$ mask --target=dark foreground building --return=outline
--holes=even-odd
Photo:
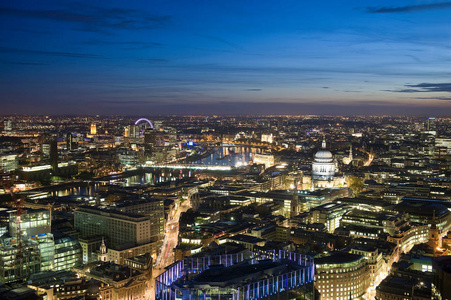
[[[269,299],[280,294],[303,286],[313,281],[314,275],[314,263],[311,257],[295,253],[279,250],[260,252],[255,252],[198,257],[189,257],[172,265],[168,270],[155,279],[155,299],[167,300],[174,299],[189,299],[193,300],[202,299],[219,299],[226,300],[245,299]]]

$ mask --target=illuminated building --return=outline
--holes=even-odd
[[[79,230],[82,238],[88,241],[91,236],[100,236],[100,241],[91,244],[91,249],[88,249],[88,243],[81,242],[83,249],[83,260],[88,262],[92,254],[90,251],[97,251],[99,249],[102,235],[106,238],[105,241],[108,247],[108,259],[118,263],[123,263],[124,259],[134,256],[140,255],[148,252],[154,255],[160,243],[160,225],[151,224],[157,222],[155,218],[140,214],[128,213],[117,210],[112,210],[102,209],[86,206],[80,206],[75,212],[75,228]]]
[[[127,243],[134,243],[138,245],[144,244],[152,241],[151,236],[151,218],[141,215],[127,213],[111,210],[104,210],[87,206],[80,206],[75,212],[75,228],[80,231],[81,236],[87,236],[102,235],[106,236],[109,247],[115,247]]]
[[[149,198],[135,199],[131,198],[117,201],[114,204],[116,210],[126,213],[137,214],[144,215],[150,217],[151,222],[150,229],[150,239],[153,241],[158,241],[163,239],[164,233],[164,200],[162,199]]]
[[[309,213],[310,219],[310,223],[320,223],[325,225],[328,232],[332,233],[340,226],[340,222],[344,214],[350,210],[349,206],[342,204],[332,203],[328,203],[316,207],[311,209]]]
[[[189,257],[172,265],[169,269],[157,277],[155,281],[155,299],[161,300],[184,299],[268,299],[272,296],[282,295],[288,291],[301,287],[313,281],[314,275],[314,263],[311,257],[281,250],[230,254],[211,256]]]
[[[48,143],[43,143],[41,147],[42,154],[44,159],[48,159],[50,156],[50,144]]]
[[[4,119],[4,127],[3,129],[4,133],[11,133],[12,131],[12,121],[10,119],[6,119],[5,121]]]
[[[322,149],[318,151],[315,155],[314,160],[312,164],[312,190],[315,188],[322,188],[333,187],[334,183],[333,182],[336,169],[336,165],[332,153],[326,149],[326,142],[327,141],[323,140],[322,145]]]
[[[97,133],[97,131],[96,124],[92,123],[90,129],[90,134],[92,135],[96,135]]]
[[[437,128],[435,124],[436,118],[434,117],[429,117],[426,121],[426,131],[430,133],[435,135],[437,132]]]
[[[24,238],[30,239],[37,242],[40,255],[40,264],[41,262],[40,270],[43,271],[52,270],[54,261],[54,238],[51,232],[51,215],[49,210],[45,209],[26,209],[21,215],[21,220],[20,224],[21,234]],[[15,211],[10,213],[10,236],[17,236],[17,220]]]
[[[18,156],[15,154],[6,154],[0,153],[0,170],[2,170],[4,172],[10,172],[14,171],[18,169]]]
[[[52,173],[52,165],[36,165],[38,166],[26,167],[22,167],[19,171],[19,177],[22,179],[32,181],[50,177]],[[57,166],[58,174],[60,175],[67,176],[74,175],[78,173],[78,167],[76,163],[72,161],[68,162],[58,163]]]
[[[253,163],[256,164],[264,164],[266,169],[267,168],[274,166],[275,162],[275,160],[274,155],[270,154],[261,154],[257,153],[253,155]]]
[[[121,151],[118,155],[119,162],[121,165],[122,166],[126,168],[129,167],[134,167],[138,165],[140,157],[139,156],[140,153],[138,151],[126,150],[125,151]]]
[[[82,249],[79,242],[73,237],[68,235],[56,233],[54,236],[54,259],[53,270],[58,271],[64,270],[68,270],[82,265]]]
[[[397,245],[402,253],[408,253],[413,246],[418,244],[425,243],[428,239],[429,229],[428,225],[424,225],[408,223],[399,229],[393,236],[389,235],[386,240]]]
[[[30,275],[41,271],[41,257],[38,242],[30,239],[22,239],[21,244],[21,250],[19,250],[19,244],[16,238],[2,238],[0,240],[0,282],[5,283],[24,280],[30,276]]]
[[[147,282],[146,273],[130,268],[127,266],[117,264],[110,262],[98,262],[90,264],[93,266],[87,271],[78,269],[77,271],[80,275],[84,275],[88,279],[94,279],[105,284],[105,288],[92,289],[91,294],[98,295],[94,299],[124,300],[135,299],[146,299],[145,294],[147,290]]]
[[[320,292],[322,300],[333,300],[356,299],[363,296],[366,292],[370,284],[370,271],[365,256],[341,252],[333,252],[327,256],[319,258],[315,258],[316,278],[315,287]]]
[[[361,255],[366,258],[369,270],[370,280],[370,286],[374,287],[378,285],[382,279],[386,276],[387,266],[383,257],[383,253],[376,247],[369,246],[363,245],[357,245],[352,248],[350,252],[353,254]]]
[[[98,261],[102,261],[104,262],[108,261],[107,247],[106,246],[104,240],[104,238],[102,238],[102,244],[100,246],[100,253],[98,255],[97,259]]]
[[[261,139],[262,142],[273,143],[273,134],[262,134]]]
[[[103,240],[103,237],[99,235],[95,236],[91,236],[83,238],[79,238],[78,240],[81,246],[82,250],[82,258],[83,264],[85,264],[98,260],[98,257],[97,252],[99,249]]]
[[[343,159],[343,163],[346,165],[350,164],[352,161],[353,159],[352,146],[351,144],[349,152],[349,156],[348,157],[344,157]]]

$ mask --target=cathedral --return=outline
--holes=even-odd
[[[340,184],[335,176],[337,169],[337,164],[334,158],[332,153],[326,149],[326,142],[324,138],[321,149],[315,154],[314,159],[312,167],[311,190],[336,187]],[[339,182],[344,181],[342,180],[338,180]]]

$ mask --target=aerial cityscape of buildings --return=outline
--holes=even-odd
[[[25,1],[0,2],[0,300],[422,300],[451,300],[451,0],[305,1],[292,0],[162,1],[157,0]]]
[[[433,117],[278,115],[244,116],[195,115],[175,116],[2,116],[0,126],[0,299],[108,299],[113,300],[150,299],[173,300],[204,299],[321,299],[325,300],[364,299],[451,299],[451,118]]]

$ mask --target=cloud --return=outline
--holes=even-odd
[[[450,101],[451,101],[451,97],[417,97],[416,99],[432,100]]]
[[[252,88],[250,89],[246,89],[243,91],[262,91],[262,89],[256,88]]]
[[[451,2],[443,2],[439,3],[423,4],[418,5],[402,6],[393,6],[387,7],[389,6],[377,7],[369,7],[365,10],[370,13],[405,13],[422,11],[431,10],[451,8]]]
[[[80,53],[64,52],[43,51],[39,50],[34,50],[20,49],[4,47],[0,47],[0,53],[15,53],[36,54],[42,55],[59,56],[65,57],[80,58],[101,58],[102,56],[91,54]]]
[[[422,83],[418,84],[406,84],[407,89],[397,90],[396,92],[406,93],[427,92],[446,92],[451,93],[451,83]]]
[[[84,4],[79,4],[63,9],[41,10],[29,10],[14,8],[0,7],[0,16],[11,16],[34,19],[42,19],[77,24],[80,26],[75,30],[98,32],[121,29],[125,30],[152,29],[158,28],[164,25],[170,21],[171,17],[167,16],[150,15],[138,10],[117,8],[104,8],[93,6],[88,6]]]
[[[100,100],[102,101],[98,101],[98,103],[110,104],[117,105],[126,105],[124,106],[131,105],[144,105],[149,104],[158,103],[160,102],[150,100],[146,101],[130,100]]]

